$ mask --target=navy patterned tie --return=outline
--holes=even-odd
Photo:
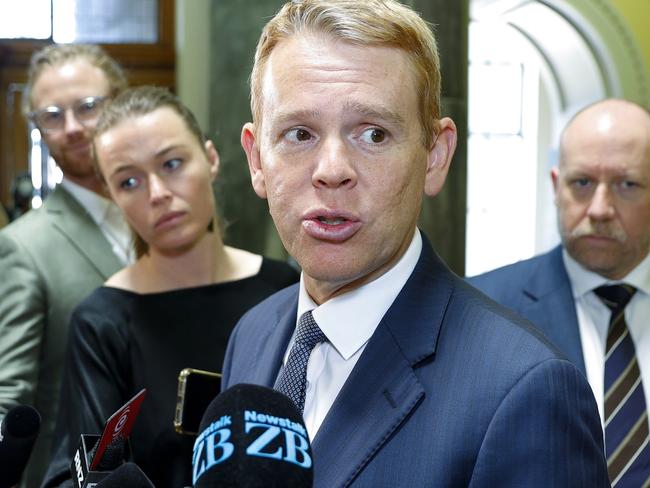
[[[284,394],[293,400],[299,410],[302,412],[304,408],[306,388],[306,377],[308,360],[312,351],[316,344],[327,341],[327,339],[312,316],[312,312],[308,311],[303,314],[299,321],[294,344],[289,354],[287,361],[278,378],[274,387],[278,391]]]
[[[601,300],[611,311],[606,348],[604,388],[605,448],[609,475],[612,487],[647,487],[650,483],[650,454],[648,422],[644,390],[635,352],[635,347],[625,321],[625,307],[637,290],[629,285],[611,285],[600,287],[594,290]]]

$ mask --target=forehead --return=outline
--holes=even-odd
[[[389,106],[406,114],[416,107],[416,86],[414,73],[407,53],[401,49],[384,46],[363,46],[336,39],[326,34],[314,33],[300,33],[280,42],[271,53],[262,74],[262,93],[265,119],[281,110],[301,109],[326,110],[339,108],[343,105],[356,106],[369,103]]]
[[[45,67],[40,73],[33,86],[31,96],[34,107],[37,108],[51,105],[68,104],[78,99],[90,96],[103,96],[109,93],[109,82],[104,72],[84,59],[78,59]]]
[[[160,107],[149,113],[129,115],[112,127],[97,135],[96,144],[98,153],[106,152],[117,153],[157,151],[164,145],[187,145],[198,142],[178,113],[169,107]]]
[[[567,170],[584,171],[602,171],[614,173],[634,172],[650,175],[650,120],[645,114],[622,111],[601,111],[587,112],[578,118],[568,127],[563,136],[561,166]]]

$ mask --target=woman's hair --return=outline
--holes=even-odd
[[[127,78],[121,66],[100,47],[96,45],[84,44],[51,44],[33,54],[30,63],[25,93],[23,97],[23,111],[26,115],[34,109],[31,95],[33,87],[45,68],[52,66],[58,66],[81,59],[85,60],[103,72],[109,84],[109,96],[113,97],[127,87]]]
[[[165,88],[150,86],[141,86],[127,89],[118,94],[104,109],[95,129],[94,139],[118,125],[126,120],[149,114],[161,108],[169,108],[179,115],[190,132],[196,139],[204,153],[206,139],[193,113],[182,103],[178,97]],[[137,258],[147,254],[149,247],[148,243],[132,228],[134,247]],[[97,173],[104,182],[106,182],[100,170],[93,142],[93,162]],[[212,230],[215,223],[211,222],[208,228]]]
[[[103,111],[95,130],[95,137],[111,129],[125,120],[149,114],[160,108],[166,107],[171,109],[181,117],[188,129],[196,138],[203,149],[206,141],[202,131],[193,113],[182,103],[178,97],[165,88],[153,86],[139,86],[125,90],[112,100]]]
[[[440,96],[441,86],[438,51],[435,38],[428,24],[412,9],[394,0],[294,0],[286,3],[282,8],[265,26],[257,46],[250,82],[251,86],[251,108],[256,129],[260,128],[263,103],[263,78],[266,65],[273,50],[281,41],[302,33],[322,34],[362,46],[383,46],[401,49],[408,55],[415,78],[419,104],[419,112],[423,133],[423,142],[427,148],[432,144],[437,122],[440,118]]]

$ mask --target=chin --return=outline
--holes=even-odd
[[[606,256],[601,255],[595,256],[585,256],[580,259],[576,259],[583,267],[602,276],[609,277],[615,272],[620,261],[615,254],[610,254]]]
[[[308,263],[301,268],[305,275],[316,281],[330,284],[332,287],[339,288],[354,282],[361,282],[373,272],[369,267],[361,267],[358,262],[336,261],[323,261],[315,263]]]

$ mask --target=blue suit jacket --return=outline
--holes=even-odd
[[[570,282],[562,257],[562,247],[558,246],[550,252],[522,261],[470,278],[469,282],[478,288],[500,304],[515,311],[535,324],[552,343],[586,375],[575,305]]]
[[[323,422],[312,444],[316,487],[360,486],[365,487],[539,487],[609,487],[603,453],[601,427],[593,395],[583,375],[529,324],[487,298],[449,271],[425,241],[420,259],[412,275],[376,329],[359,360]],[[223,389],[240,382],[272,386],[296,323],[298,285],[277,293],[247,313],[232,333],[224,365]]]

